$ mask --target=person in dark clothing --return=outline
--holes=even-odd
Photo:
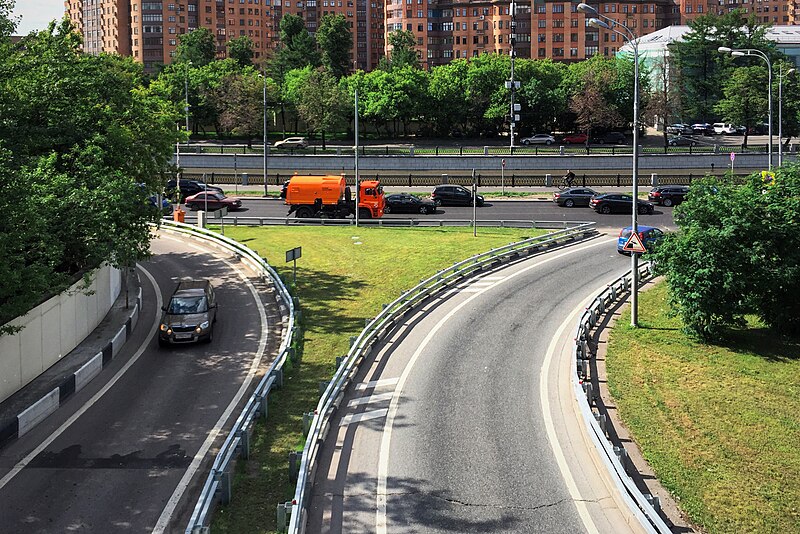
[[[564,175],[563,180],[564,184],[568,187],[573,187],[576,176],[571,170],[568,170],[566,174]]]

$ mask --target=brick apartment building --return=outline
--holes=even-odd
[[[88,53],[110,52],[131,55],[149,70],[172,61],[179,35],[200,27],[210,28],[218,38],[218,57],[224,57],[226,41],[245,34],[253,40],[257,59],[272,53],[279,41],[279,23],[285,13],[302,16],[310,33],[316,32],[320,19],[326,14],[343,14],[349,23],[354,40],[351,58],[360,70],[373,70],[385,54],[388,32],[407,29],[415,35],[422,64],[427,68],[447,63],[453,59],[473,57],[484,52],[508,54],[510,50],[511,26],[510,2],[491,0],[157,0],[65,0],[66,11],[84,37],[84,48]],[[550,58],[561,61],[579,61],[598,53],[612,57],[625,43],[615,32],[588,27],[588,17],[577,11],[577,2],[542,0],[521,0],[517,3],[515,51],[519,58]],[[747,14],[755,12],[761,21],[776,24],[800,24],[800,0],[633,0],[629,2],[608,2],[590,3],[603,15],[626,25],[639,37],[663,28],[685,22],[703,14],[742,8]]]

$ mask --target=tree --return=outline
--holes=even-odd
[[[621,113],[613,103],[614,96],[610,93],[616,93],[615,82],[617,75],[616,70],[611,63],[598,55],[580,65],[574,64],[569,67],[580,74],[580,79],[576,81],[570,101],[569,108],[576,116],[576,124],[583,130],[590,134],[594,128],[620,126],[625,122]]]
[[[532,126],[532,131],[553,131],[561,117],[568,108],[567,103],[567,96],[563,89],[562,83],[567,71],[567,66],[563,63],[546,60],[517,60],[517,76],[521,83],[521,87],[517,94],[522,108],[521,115],[524,123]]]
[[[414,68],[420,68],[419,58],[415,49],[416,39],[412,31],[396,30],[388,34],[388,43],[390,47],[389,59],[382,58],[381,63],[381,68],[387,70],[397,68],[401,68],[408,65]]]
[[[649,101],[644,110],[645,117],[651,122],[657,122],[661,123],[664,147],[668,146],[667,126],[681,119],[681,97],[679,89],[680,84],[675,68],[670,68],[666,51],[653,65],[653,71],[655,75],[655,86],[649,97]]]
[[[687,331],[704,340],[720,339],[729,328],[742,327],[746,314],[756,314],[766,324],[781,334],[800,335],[800,300],[786,297],[797,294],[800,287],[800,171],[795,164],[778,169],[773,185],[766,185],[759,173],[749,176],[742,185],[734,184],[728,179],[707,178],[693,184],[688,198],[676,210],[675,219],[680,231],[668,235],[654,253],[657,272],[666,276],[672,307],[681,318]]]
[[[216,54],[216,40],[214,35],[210,29],[206,28],[198,28],[188,33],[179,36],[179,43],[176,49],[175,59],[174,63],[182,63],[191,62],[194,67],[201,67],[207,65],[215,60]]]
[[[438,135],[448,135],[457,129],[465,133],[468,127],[469,120],[466,78],[469,67],[467,59],[456,59],[447,64],[432,68],[429,77],[428,91],[429,97],[423,107],[422,115],[432,122],[432,127]]]
[[[346,114],[346,110],[350,109],[346,93],[334,76],[324,68],[319,68],[312,71],[306,80],[305,84],[299,94],[297,108],[301,117],[306,123],[311,132],[321,132],[322,137],[323,151],[326,146],[326,132],[334,129],[342,123]]]
[[[348,24],[343,14],[328,14],[323,16],[316,34],[317,43],[322,53],[321,62],[336,79],[341,79],[350,69],[350,54],[352,46],[352,35],[349,29]]]
[[[747,146],[748,133],[752,127],[761,122],[768,113],[768,95],[764,88],[768,86],[768,72],[766,67],[755,66],[734,68],[723,86],[724,97],[714,106],[714,110],[724,121],[746,126],[746,130],[742,145]]]
[[[241,74],[237,73],[227,75],[213,92],[212,97],[216,107],[219,111],[219,125],[222,130],[234,135],[247,137],[249,145],[253,137],[260,137],[263,133],[263,100],[264,80],[253,69]],[[266,81],[267,87],[267,107],[273,106],[277,99],[277,84],[269,77]]]
[[[241,67],[245,67],[252,66],[252,61],[255,55],[254,50],[254,44],[251,38],[247,36],[241,36],[227,42],[228,57],[236,62]]]
[[[0,0],[0,40],[5,40],[12,35],[16,28],[16,20],[12,17],[13,9],[15,4],[14,0]]]
[[[280,24],[280,45],[271,63],[272,77],[282,83],[284,75],[294,69],[301,69],[307,66],[317,67],[321,64],[318,50],[314,41],[306,29],[304,21],[300,16],[287,13],[282,18]]]

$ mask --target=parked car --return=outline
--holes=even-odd
[[[401,193],[397,194],[392,194],[385,197],[385,201],[384,214],[393,213],[412,213],[431,214],[436,212],[437,206],[435,202],[431,200],[423,199],[407,193]]]
[[[599,135],[592,138],[591,141],[592,143],[603,144],[625,144],[627,141],[625,136],[622,132],[610,131]]]
[[[307,148],[308,142],[305,137],[291,137],[278,141],[274,144],[274,148],[288,148],[292,149],[297,148]]]
[[[162,216],[172,215],[174,209],[172,204],[167,198],[161,197],[161,212]],[[152,195],[148,197],[148,203],[152,208],[157,209],[158,204],[158,200],[157,195]]]
[[[203,340],[207,342],[212,342],[214,325],[217,320],[217,304],[214,289],[209,280],[189,280],[179,282],[167,305],[163,306],[158,336],[158,342],[160,346],[167,346],[174,343],[188,343]]]
[[[564,144],[583,144],[587,142],[588,137],[586,133],[575,133],[567,135],[563,139]]]
[[[228,197],[221,193],[213,192],[201,192],[186,198],[186,205],[189,210],[205,210],[209,211],[223,208],[227,208],[231,211],[235,211],[242,208],[242,201],[238,198],[232,197]]]
[[[561,191],[557,191],[553,193],[553,201],[559,206],[569,207],[578,206],[588,206],[591,198],[599,193],[589,188],[581,187],[574,187]]]
[[[698,144],[697,140],[691,137],[679,135],[673,136],[668,136],[668,144],[671,146],[695,146]]]
[[[714,123],[713,125],[714,133],[718,135],[735,135],[737,132],[736,126],[732,124],[728,123]]]
[[[471,192],[462,186],[456,185],[440,185],[435,188],[432,194],[432,199],[437,206],[473,206],[473,196]],[[485,201],[483,196],[476,194],[475,201],[476,206],[483,206]]]
[[[708,123],[694,123],[692,127],[693,134],[698,135],[704,135],[709,136],[714,134],[714,129],[712,125]]]
[[[631,195],[616,193],[599,194],[590,200],[589,206],[597,212],[605,214],[616,213],[631,213],[632,209],[632,199]],[[652,214],[654,211],[654,205],[650,202],[639,199],[637,199],[637,210],[639,214]]]
[[[667,127],[667,133],[675,135],[691,135],[693,132],[691,125],[680,123],[676,123]]]
[[[193,180],[188,180],[180,179],[180,200],[181,202],[189,196],[205,191],[223,193],[222,189],[216,186],[208,185],[201,181]],[[172,179],[167,182],[165,189],[165,195],[170,198],[177,198],[177,185],[176,180]]]
[[[522,138],[520,142],[523,145],[537,144],[541,144],[550,145],[556,142],[555,138],[549,134],[536,134],[530,137]]]
[[[668,207],[679,204],[684,201],[689,191],[689,186],[673,185],[668,186],[661,186],[655,187],[648,193],[648,200],[653,203],[662,205]]]
[[[644,225],[637,225],[637,232],[642,243],[648,252],[652,252],[657,245],[664,237],[664,232],[658,228]],[[618,237],[617,250],[619,254],[631,255],[622,249],[629,239],[632,233],[632,227],[628,226],[621,230]]]

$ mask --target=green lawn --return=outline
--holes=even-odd
[[[662,283],[640,296],[640,329],[631,329],[629,311],[618,320],[609,339],[607,362],[610,389],[622,416],[661,481],[678,499],[681,507],[693,521],[711,533],[800,533],[800,352],[800,343],[774,339],[768,331],[755,324],[732,336],[730,341],[721,345],[706,345],[695,342],[680,332],[680,319],[668,315],[666,284]]]
[[[377,314],[382,306],[435,272],[469,256],[525,238],[546,233],[540,230],[520,229],[479,229],[477,238],[473,237],[471,228],[413,228],[403,229],[336,227],[226,227],[226,235],[249,246],[267,259],[287,284],[291,281],[291,264],[285,263],[285,250],[302,246],[302,258],[298,261],[296,294],[300,299],[305,330],[302,363],[287,373],[284,387],[272,396],[267,426],[258,425],[254,438],[256,446],[250,461],[240,463],[235,481],[233,501],[217,513],[211,531],[235,534],[275,532],[275,506],[292,498],[295,486],[288,481],[288,452],[302,449],[302,413],[314,410],[319,397],[318,383],[333,376],[335,357],[347,354],[350,338],[362,330],[366,319]]]

